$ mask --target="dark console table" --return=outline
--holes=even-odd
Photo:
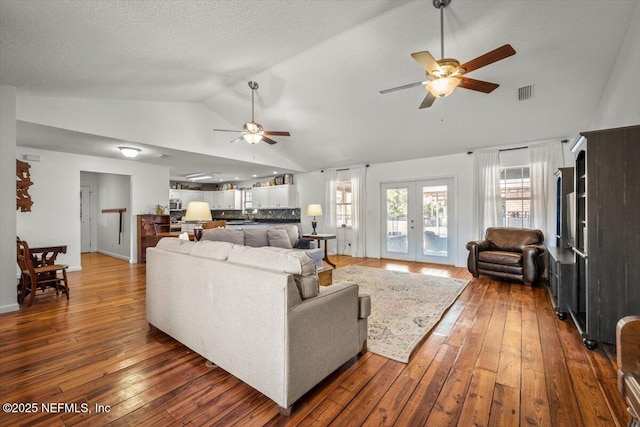
[[[575,261],[573,251],[569,248],[547,247],[548,258],[548,277],[547,286],[551,302],[557,316],[561,320],[565,320],[570,309],[573,290],[575,287]]]

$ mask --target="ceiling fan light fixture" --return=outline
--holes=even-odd
[[[251,133],[247,134],[244,134],[243,137],[245,140],[251,144],[255,144],[259,143],[262,139],[262,135],[258,133]]]
[[[455,88],[459,85],[461,81],[460,78],[454,77],[445,77],[430,81],[426,86],[426,88],[433,96],[438,97],[445,97],[451,94]]]

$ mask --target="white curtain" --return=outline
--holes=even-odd
[[[484,238],[486,228],[501,225],[501,214],[502,210],[500,192],[500,173],[499,150],[492,150],[490,151],[480,151],[474,152],[474,196],[473,203],[475,216],[473,226],[473,232],[475,237],[479,239]]]
[[[337,234],[336,211],[336,193],[337,171],[336,169],[325,169],[326,179],[325,177],[326,189],[325,193],[326,197],[325,204],[323,208],[324,223],[323,232],[329,234]],[[329,252],[333,254],[337,253],[336,239],[324,241],[327,246]]]
[[[366,170],[367,169],[365,165],[350,167],[351,174],[352,194],[352,234],[352,256],[362,258],[366,256]]]
[[[555,240],[551,238],[555,235],[555,180],[554,175],[558,168],[563,166],[563,154],[561,142],[556,142],[534,145],[529,147],[530,161],[531,205],[531,228],[543,230],[545,238],[545,242],[551,243]]]

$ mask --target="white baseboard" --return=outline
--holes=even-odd
[[[17,311],[19,310],[19,304],[16,302],[17,303],[0,306],[0,314],[3,313],[5,313]]]
[[[131,261],[129,257],[114,253],[98,249],[97,252],[102,254],[120,259],[127,261]]]

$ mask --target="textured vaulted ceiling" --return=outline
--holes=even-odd
[[[500,87],[490,95],[459,89],[427,110],[417,109],[425,93],[422,87],[381,95],[379,90],[423,80],[424,73],[409,55],[424,49],[440,58],[440,19],[431,1],[372,0],[172,1],[116,1],[0,0],[0,84],[18,87],[19,94],[107,99],[199,102],[238,128],[251,117],[251,94],[246,82],[253,79],[261,83],[256,97],[256,119],[268,129],[291,131],[292,137],[278,137],[279,145],[269,148],[291,158],[305,170],[367,162],[375,163],[449,154],[483,147],[567,137],[589,127],[638,1],[453,0],[445,12],[445,55],[464,62],[509,42],[518,54],[469,74],[473,78],[499,83]],[[18,145],[83,153],[108,156],[114,143],[107,136],[64,136],[64,131],[19,122]],[[177,174],[194,161],[193,153],[180,153],[178,146],[167,159],[150,156],[140,160],[173,165]],[[243,161],[210,158],[212,165],[230,175],[258,168]],[[518,102],[517,87],[534,84],[534,99]],[[225,144],[233,134],[211,133],[212,144]]]

